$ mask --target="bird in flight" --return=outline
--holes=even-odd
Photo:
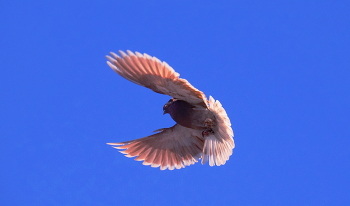
[[[125,149],[121,152],[127,157],[136,157],[135,160],[142,161],[144,165],[151,165],[151,167],[160,167],[161,170],[170,169],[168,170],[180,169],[195,163],[200,159],[202,164],[209,162],[210,166],[218,165],[216,166],[224,165],[231,155],[234,147],[233,132],[230,121],[226,112],[219,101],[210,96],[208,100],[204,93],[195,88],[186,80],[179,77],[180,75],[171,67],[165,62],[162,62],[158,59],[145,54],[119,51],[120,56],[112,52],[106,56],[108,65],[118,74],[128,80],[139,85],[146,87],[158,93],[168,95],[172,97],[163,107],[164,114],[168,113],[177,124],[169,128],[157,129],[155,134],[143,138],[117,143],[107,143],[117,149]]]

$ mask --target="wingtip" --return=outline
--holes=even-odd
[[[106,62],[111,69],[115,71],[118,71],[118,69],[114,64],[109,61]]]
[[[122,145],[124,144],[118,143],[105,143],[108,145]]]
[[[124,58],[124,57],[128,56],[124,51],[120,50],[118,51],[120,55]]]
[[[136,51],[135,53],[137,57],[141,57],[142,59],[143,55],[142,54]]]
[[[120,56],[113,52],[110,52],[110,54],[113,58],[117,59],[121,57]]]
[[[128,50],[126,51],[129,56],[134,56],[135,55],[132,51]]]
[[[114,58],[108,55],[104,56],[107,58],[109,62],[112,62],[116,59],[112,59]]]

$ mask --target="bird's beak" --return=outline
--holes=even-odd
[[[163,115],[167,114],[166,113],[163,109]]]

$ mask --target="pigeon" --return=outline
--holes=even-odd
[[[157,129],[155,134],[143,138],[117,143],[107,143],[117,149],[127,157],[136,157],[135,160],[139,161],[143,161],[142,165],[149,165],[152,167],[160,167],[160,170],[167,170],[180,169],[193,164],[201,160],[202,165],[208,162],[210,166],[217,166],[224,165],[231,155],[235,145],[233,138],[234,134],[232,129],[231,124],[226,112],[219,101],[210,96],[208,100],[203,92],[199,91],[186,80],[179,77],[180,75],[171,67],[167,63],[147,54],[142,54],[138,52],[134,53],[128,50],[127,52],[119,51],[120,56],[110,51],[110,56],[106,56],[108,65],[117,73],[124,78],[132,82],[150,89],[158,93],[168,95],[172,97],[163,107],[164,114],[169,114],[176,124],[169,128]]]

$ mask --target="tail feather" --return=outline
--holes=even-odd
[[[216,166],[224,165],[229,158],[232,154],[232,151],[235,146],[233,138],[234,135],[232,130],[230,121],[224,109],[219,101],[215,101],[210,95],[209,102],[209,108],[213,113],[217,121],[217,125],[213,129],[214,133],[206,137],[205,136],[205,141],[203,149],[202,164],[204,164],[209,161],[210,166],[218,165]]]

